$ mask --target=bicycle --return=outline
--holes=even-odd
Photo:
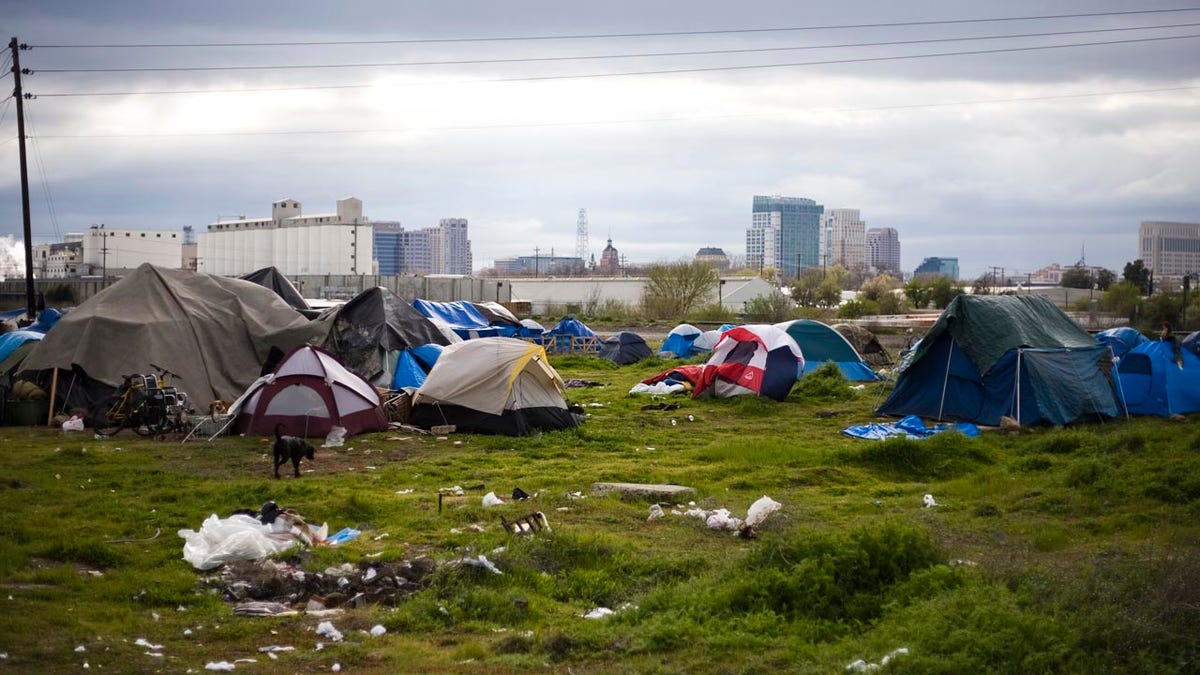
[[[116,393],[104,403],[97,407],[93,415],[93,428],[98,435],[110,436],[127,427],[140,436],[155,437],[187,429],[189,408],[186,394],[166,384],[166,377],[180,377],[160,366],[150,364],[158,373],[149,375],[135,374],[122,376],[124,381]]]

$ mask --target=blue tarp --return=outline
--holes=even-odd
[[[1128,327],[1119,327],[1098,332],[1095,337],[1098,341],[1109,346],[1112,350],[1113,356],[1117,358],[1122,357],[1125,353],[1148,340],[1145,336],[1135,329]]]
[[[431,319],[440,320],[448,324],[455,333],[464,339],[499,336],[500,330],[490,325],[488,321],[472,303],[464,301],[444,302],[436,302],[419,299],[415,299],[412,305],[425,316]]]
[[[1157,415],[1168,417],[1174,414],[1186,414],[1200,411],[1200,358],[1189,349],[1176,347],[1172,340],[1147,340],[1125,354],[1114,368],[1119,382],[1119,393],[1129,413],[1135,415]]]
[[[0,362],[6,358],[21,345],[30,341],[40,341],[44,336],[58,321],[61,317],[61,313],[54,309],[45,309],[34,323],[23,329],[0,335]]]
[[[909,415],[894,423],[873,423],[862,425],[855,425],[843,430],[842,433],[852,437],[870,440],[882,440],[895,437],[903,437],[919,440],[946,431],[954,431],[968,437],[975,437],[979,435],[980,431],[976,425],[968,422],[962,422],[954,424],[938,424],[932,427],[926,427],[921,418],[915,415]]]
[[[443,347],[439,345],[429,344],[400,350],[394,374],[392,389],[398,389],[418,388],[423,384],[429,371],[431,370],[441,354]]]
[[[553,328],[548,331],[548,335],[564,335],[580,337],[595,337],[597,334],[580,321],[572,317],[565,317]]]
[[[539,338],[543,336],[546,331],[542,325],[531,319],[524,319],[520,321],[520,326],[517,330],[514,337],[521,338]]]
[[[1182,340],[1181,345],[1184,349],[1188,349],[1200,357],[1200,331],[1196,331],[1188,335]]]

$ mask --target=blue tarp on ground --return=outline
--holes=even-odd
[[[433,367],[441,354],[443,348],[441,345],[429,344],[400,350],[394,374],[392,389],[415,389],[420,387],[424,382],[428,373]]]
[[[472,303],[464,301],[444,302],[435,302],[416,298],[411,304],[427,318],[444,321],[456,334],[464,339],[499,336],[500,330],[493,327],[477,308]]]
[[[953,424],[938,424],[932,427],[926,427],[921,418],[915,415],[909,415],[894,423],[873,423],[862,425],[854,425],[843,430],[842,433],[852,437],[870,440],[884,440],[895,437],[904,437],[918,440],[947,431],[954,431],[968,437],[975,437],[979,435],[980,431],[978,427],[972,423],[964,422]]]
[[[1186,414],[1200,411],[1200,358],[1189,349],[1176,347],[1172,340],[1147,340],[1125,354],[1115,367],[1119,385],[1119,393],[1129,413],[1135,415],[1156,415],[1167,417],[1176,414]]]

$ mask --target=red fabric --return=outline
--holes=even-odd
[[[695,387],[699,384],[702,378],[702,373],[705,365],[697,364],[695,365],[685,365],[672,368],[642,381],[643,384],[654,384],[662,381],[666,379],[671,379],[690,382]]]

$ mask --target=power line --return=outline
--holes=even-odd
[[[432,127],[418,129],[410,128],[391,128],[324,130],[189,132],[150,134],[65,134],[41,135],[41,139],[100,139],[155,138],[274,136],[372,134],[395,133],[410,133],[414,131],[465,131],[592,126],[766,117],[771,113],[739,113],[739,114],[600,120],[573,122],[530,123]],[[1135,94],[1146,94],[1200,90],[1200,85],[1191,86],[1069,94],[947,102],[849,108],[811,108],[804,111],[810,113],[849,113],[1010,103],[1029,102]]]
[[[727,55],[811,50],[910,45],[1059,36],[1164,29],[1200,26],[1200,22],[1161,25],[1015,34],[920,39],[780,47],[638,53],[483,59],[382,62],[335,64],[283,64],[261,65],[93,68],[43,69],[27,69],[22,72],[29,74],[62,73],[86,74],[97,73],[179,72],[337,69],[461,65],[507,64],[693,56]]]
[[[608,39],[786,32],[897,27],[907,27],[1056,19],[1143,15],[1200,11],[1200,7],[1183,7],[1155,10],[1140,10],[1028,16],[870,23],[787,27],[622,33],[474,37],[379,40],[253,42],[224,43],[72,44],[22,46],[31,49],[156,48],[266,47],[307,46],[336,46],[386,44],[414,44],[560,40]]]
[[[1037,51],[1068,48],[1156,42],[1160,41],[1197,38],[1200,34],[1063,44],[933,53],[838,59],[816,61],[728,66],[721,66],[582,74],[531,76],[480,79],[443,82],[438,84],[469,84],[607,78],[634,76],[753,70],[890,61]],[[293,91],[338,88],[342,89],[375,87],[374,83],[358,85],[339,85],[266,89],[261,91]],[[122,95],[116,92],[82,93],[59,92],[36,95],[51,97]],[[184,92],[176,91],[126,92],[123,95],[154,94],[198,93],[196,89]],[[248,91],[242,89],[199,90],[205,93],[238,93]]]

